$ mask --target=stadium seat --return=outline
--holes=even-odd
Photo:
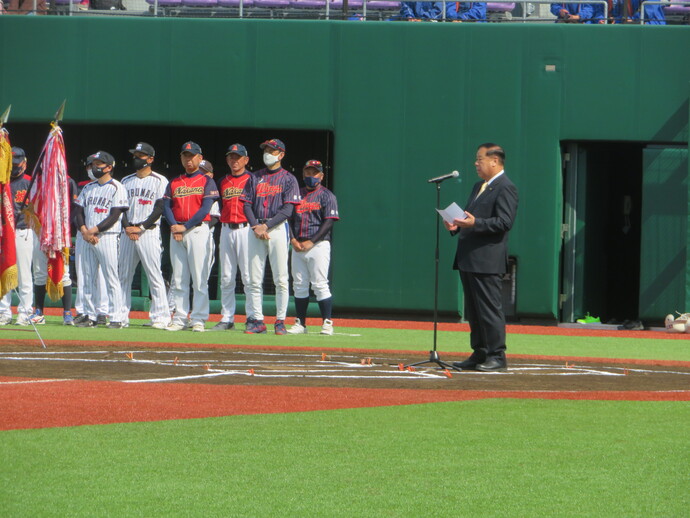
[[[363,4],[363,0],[352,0],[348,2],[348,10],[361,9]],[[343,0],[335,0],[330,3],[330,10],[342,10],[343,6]]]
[[[182,5],[182,0],[158,0],[158,6],[161,7],[178,7]],[[155,0],[146,0],[147,3],[151,5],[155,5]]]
[[[182,0],[182,5],[189,7],[204,7],[209,8],[218,6],[218,0]]]
[[[509,2],[487,2],[487,12],[486,16],[488,21],[499,21],[509,19],[512,17],[512,12],[516,5],[516,2],[507,3]]]
[[[240,7],[240,0],[217,0],[219,6],[226,7]],[[254,5],[254,0],[245,0],[242,2],[243,8],[250,7]]]
[[[254,0],[254,6],[257,7],[273,9],[280,8],[287,8],[290,4],[290,0]]]

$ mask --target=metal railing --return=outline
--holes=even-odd
[[[644,17],[645,11],[644,7],[647,5],[659,5],[668,6],[673,5],[690,6],[690,2],[666,1],[643,1],[641,5],[640,12],[640,24],[644,24]]]

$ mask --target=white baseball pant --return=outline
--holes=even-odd
[[[34,231],[30,229],[18,229],[15,235],[17,267],[18,273],[18,286],[17,290],[19,298],[19,303],[17,307],[17,315],[24,314],[27,318],[32,314],[33,298],[32,263],[33,259],[35,235]],[[0,299],[0,315],[11,317],[11,306],[12,290]]]
[[[141,233],[138,241],[131,241],[123,231],[120,240],[119,267],[119,275],[124,303],[123,312],[124,318],[123,323],[128,323],[131,306],[131,294],[132,284],[137,265],[141,262],[143,268],[148,278],[151,296],[150,320],[154,323],[161,323],[168,325],[170,321],[170,310],[165,285],[162,274],[161,266],[162,246],[159,227],[157,226]]]
[[[257,238],[252,230],[248,238],[249,268],[250,282],[248,292],[248,300],[251,300],[251,308],[254,315],[246,314],[261,322],[264,318],[262,304],[263,290],[262,286],[264,277],[266,257],[268,256],[270,262],[276,294],[276,320],[284,320],[286,316],[289,297],[288,286],[289,281],[288,264],[288,232],[287,221],[269,230],[270,240],[262,240]]]
[[[235,294],[237,269],[239,268],[243,283],[246,302],[245,307],[246,316],[252,316],[254,312],[251,308],[251,299],[248,288],[250,283],[249,270],[249,260],[248,241],[251,230],[248,224],[242,228],[232,229],[229,224],[223,223],[221,229],[219,251],[219,262],[221,277],[220,281],[221,293],[221,322],[233,322],[236,310],[236,298]]]
[[[190,317],[192,325],[199,322],[203,323],[209,319],[209,295],[208,290],[210,242],[209,238],[210,228],[205,222],[200,225],[192,228],[184,232],[182,241],[176,241],[171,234],[170,241],[170,254],[172,269],[171,291],[174,304],[175,312],[172,319],[174,324],[185,325],[190,306],[190,277],[194,292],[192,311]]]
[[[294,293],[296,298],[305,298],[309,297],[309,288],[310,282],[317,301],[331,297],[331,293],[329,287],[328,274],[331,254],[329,241],[320,241],[312,248],[305,252],[296,252],[293,248],[291,253],[292,263],[291,261]]]
[[[85,242],[82,250],[83,286],[84,301],[86,313],[91,320],[96,320],[97,315],[94,303],[94,294],[97,274],[99,266],[104,275],[108,297],[108,313],[111,322],[123,322],[125,317],[123,310],[123,296],[118,275],[118,263],[119,233],[111,232],[105,232],[97,235],[99,242],[95,245]]]
[[[82,264],[83,252],[83,248],[86,244],[80,232],[77,232],[75,246],[75,266],[78,283],[75,304],[75,309],[78,315],[87,314],[86,306],[84,302],[84,295],[83,291],[84,281],[84,276]],[[92,293],[95,310],[97,315],[107,315],[109,310],[108,305],[108,299],[106,283],[100,265],[97,270],[97,281],[93,287]]]

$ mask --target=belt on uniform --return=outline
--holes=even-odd
[[[242,223],[224,223],[222,224],[232,229],[238,229],[246,227],[250,224],[246,222]]]

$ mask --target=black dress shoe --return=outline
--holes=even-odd
[[[476,366],[476,370],[484,372],[489,372],[502,371],[507,369],[507,361],[503,358],[497,357],[493,357],[488,359],[484,362]]]
[[[454,367],[463,370],[477,370],[476,368],[479,363],[480,362],[475,361],[470,358],[460,362],[453,362],[452,365]]]

